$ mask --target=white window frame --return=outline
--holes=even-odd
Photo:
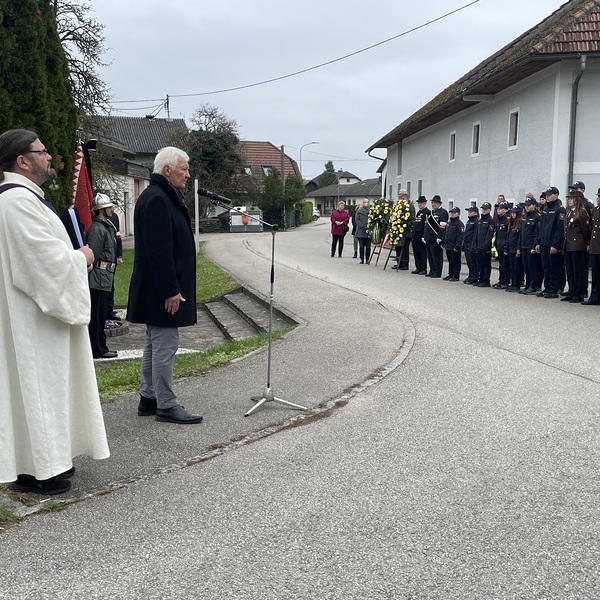
[[[451,132],[450,131],[449,140],[449,162],[454,162],[456,159],[456,130]]]
[[[518,107],[509,111],[508,130],[507,150],[513,150],[518,148],[518,144],[520,123],[520,109]]]
[[[479,156],[480,152],[481,136],[481,121],[473,122],[472,131],[472,141],[471,156],[475,157]]]

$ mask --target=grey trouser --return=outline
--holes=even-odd
[[[178,404],[176,396],[172,389],[174,359],[179,343],[179,333],[177,327],[160,327],[147,325],[145,345],[141,365],[141,375],[140,394],[147,398],[156,399],[158,408],[163,410],[171,408]]]

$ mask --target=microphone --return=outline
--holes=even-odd
[[[232,200],[213,192],[209,191],[205,189],[198,189],[198,195],[205,196],[212,200],[220,202],[228,205],[232,204]]]

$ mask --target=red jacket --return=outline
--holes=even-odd
[[[344,236],[347,232],[343,230],[343,225],[337,225],[334,221],[341,221],[347,226],[349,222],[349,214],[346,210],[342,211],[336,209],[332,211],[330,219],[332,224],[331,229],[331,233],[335,235],[339,235]]]

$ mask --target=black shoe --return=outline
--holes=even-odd
[[[444,281],[448,281],[450,279],[450,275],[447,276],[443,278]]]
[[[70,481],[59,476],[54,477],[44,480],[38,480],[34,477],[30,475],[19,475],[16,481],[8,485],[10,490],[17,492],[34,493],[45,495],[54,495],[64,493],[69,491],[71,487]]]
[[[176,406],[168,409],[157,409],[155,417],[157,421],[166,422],[170,422],[180,424],[193,424],[202,422],[203,418],[201,415],[193,414],[185,410],[183,406],[177,405]]]
[[[140,400],[138,406],[138,416],[154,416],[157,411],[157,403],[156,399],[148,398],[140,395]]]
[[[571,301],[572,297],[567,295],[566,295],[559,300],[561,301]]]
[[[583,297],[573,297],[568,301],[571,303],[579,303],[579,304],[583,302]]]
[[[119,355],[118,354],[116,351],[107,351],[107,352],[99,356],[95,356],[94,358],[107,359],[115,358]]]
[[[477,285],[477,287],[487,288],[491,287],[491,286],[490,282],[479,282]]]
[[[420,271],[417,269],[413,270],[412,269],[411,274],[420,274]]]
[[[543,296],[544,298],[551,299],[558,298],[560,294],[556,293],[544,293]]]
[[[364,260],[360,260],[359,264],[364,264]]]
[[[540,290],[535,293],[535,294],[537,297],[541,297],[545,296],[546,292],[542,291],[544,290]]]
[[[396,270],[400,269],[399,268],[397,264],[396,265],[392,265],[391,269]]]
[[[599,305],[600,303],[595,301],[586,300],[581,302],[582,305]]]
[[[569,292],[562,291],[560,292],[560,296],[561,296],[565,297],[569,295]]]
[[[409,270],[409,267],[405,266],[401,266],[400,268],[399,266],[399,270]]]
[[[354,252],[353,258],[357,258],[357,254],[355,253]]]
[[[418,275],[425,275],[425,276],[427,275],[427,271],[425,270],[421,270],[423,271],[418,272]]]

